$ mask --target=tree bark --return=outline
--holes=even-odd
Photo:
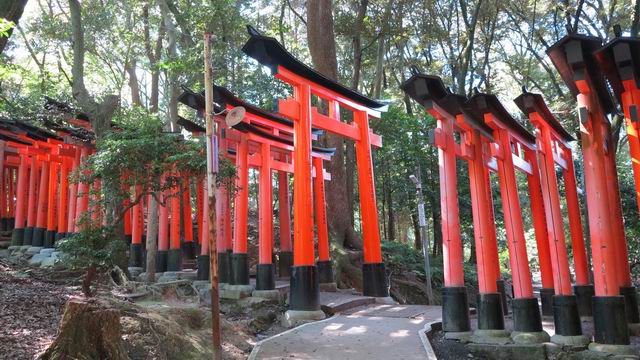
[[[146,242],[146,263],[147,281],[150,283],[155,282],[156,262],[157,247],[158,227],[158,202],[155,196],[150,196],[147,225]]]
[[[3,0],[0,4],[0,18],[2,18],[12,22],[17,26],[21,17],[22,17],[24,10],[28,0]],[[0,37],[0,53],[1,55],[8,42],[8,40],[12,34],[13,28],[11,30],[10,28],[6,37]]]
[[[141,102],[140,92],[136,70],[136,63],[135,59],[131,60],[125,64],[125,70],[127,71],[129,80],[129,85],[131,92],[131,96],[132,104],[139,106],[142,106],[142,100]]]
[[[417,215],[417,211],[413,212],[412,210],[411,214],[411,218],[413,227],[414,237],[414,247],[416,251],[421,251],[422,249],[422,240],[421,238],[419,220]]]
[[[173,131],[177,131],[178,111],[178,98],[180,91],[177,73],[175,69],[169,69],[167,72],[169,90],[168,109],[168,115],[170,123],[170,129]],[[164,25],[166,29],[168,41],[167,50],[167,57],[169,62],[177,60],[177,45],[176,36],[177,30],[172,18],[170,10],[166,0],[159,0]]]
[[[634,14],[631,29],[631,36],[637,36],[640,30],[640,0],[636,0],[634,6]]]
[[[332,161],[328,163],[328,169],[332,175],[332,181],[327,183],[327,206],[328,222],[337,242],[353,248],[362,249],[362,243],[356,236],[350,221],[349,207],[345,199],[348,199],[346,184],[346,173],[344,165],[344,146],[342,137],[328,132],[322,140],[324,146],[336,148]],[[336,48],[334,32],[334,26],[331,0],[309,0],[307,4],[307,29],[308,45],[314,67],[322,74],[337,81],[337,69]]]

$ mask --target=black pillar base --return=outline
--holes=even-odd
[[[363,275],[363,296],[380,297],[389,297],[389,293],[385,268],[384,263],[364,263],[362,267]]]
[[[316,264],[317,274],[318,272],[319,283],[330,283],[334,282],[333,270],[331,261],[318,261]]]
[[[591,284],[587,285],[574,285],[573,288],[577,303],[579,315],[582,316],[593,316],[592,305],[592,299],[595,295],[594,286]]]
[[[512,300],[512,306],[514,326],[514,331],[523,332],[538,332],[543,331],[540,311],[537,298],[519,298]]]
[[[226,251],[217,254],[218,260],[218,279],[219,283],[229,283],[231,275],[230,270],[230,254]],[[207,261],[209,261],[209,256],[207,256]],[[210,266],[206,264],[207,268]],[[200,263],[197,264],[200,266]]]
[[[576,295],[557,295],[553,297],[553,305],[554,319],[555,333],[564,336],[575,336],[582,335],[581,323]]]
[[[12,233],[12,236],[11,245],[15,246],[19,246],[23,245],[25,230],[24,228],[19,229],[15,228]]]
[[[55,240],[56,243],[61,240],[67,238],[67,233],[56,233]]]
[[[230,284],[235,285],[249,285],[249,279],[248,256],[246,253],[232,253],[231,258],[231,280]]]
[[[23,240],[22,245],[32,245],[33,237],[33,227],[25,227],[24,229]]]
[[[192,241],[186,241],[181,244],[182,251],[186,259],[196,259],[196,247],[194,242]]]
[[[182,269],[182,251],[179,249],[171,249],[168,251],[167,262],[167,271],[181,271]]]
[[[132,236],[130,233],[129,235],[125,235],[125,240],[127,244],[132,244]]]
[[[33,229],[32,242],[32,246],[37,247],[41,247],[44,245],[45,235],[46,229],[44,228],[34,227]]]
[[[478,329],[485,330],[504,330],[504,319],[503,314],[501,294],[497,293],[483,293],[478,294],[477,301],[478,325]]]
[[[8,231],[12,231],[15,227],[15,218],[7,218],[7,229]]]
[[[199,255],[197,258],[197,267],[198,265],[197,274],[197,280],[209,280],[210,278],[210,256],[208,255]]]
[[[443,331],[448,332],[465,332],[470,331],[469,308],[467,294],[467,289],[464,287],[442,287],[442,307]]]
[[[290,281],[290,286],[289,309],[297,311],[315,311],[320,310],[319,295],[319,280],[315,266],[293,266]]]
[[[293,252],[287,251],[288,252],[282,251],[279,254],[278,269],[279,277],[291,277],[291,268],[293,265]]]
[[[553,288],[540,288],[540,295],[542,311],[542,316],[554,316],[553,300],[553,296],[556,294]]]
[[[496,281],[498,293],[501,295],[501,300],[503,312],[503,315],[508,315],[509,313],[508,303],[506,293],[504,280],[500,279]]]
[[[167,271],[168,255],[168,251],[166,250],[158,250],[156,254],[156,273],[163,272]]]
[[[45,236],[43,244],[45,248],[53,248],[54,246],[56,236],[57,232],[53,230],[48,230],[45,232]]]
[[[628,287],[620,287],[620,295],[624,297],[625,303],[625,310],[628,323],[640,323],[640,314],[638,306],[638,302],[636,288],[632,286]]]
[[[594,339],[596,343],[603,344],[629,345],[630,343],[625,306],[625,300],[623,296],[593,296]]]
[[[129,266],[132,267],[142,267],[143,265],[143,249],[142,244],[130,244],[129,259]]]
[[[275,290],[275,266],[272,264],[258,264],[256,268],[256,290]]]
[[[7,218],[0,218],[0,231],[7,231],[8,226],[7,225]]]

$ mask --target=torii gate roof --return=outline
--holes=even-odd
[[[525,92],[518,96],[514,101],[521,111],[527,115],[532,112],[536,112],[542,116],[545,121],[553,128],[564,141],[570,142],[575,140],[573,136],[567,132],[565,128],[560,123],[547,106],[541,94]]]
[[[535,146],[536,140],[534,135],[525,128],[522,124],[512,117],[504,107],[496,96],[492,94],[478,93],[469,99],[467,103],[470,108],[478,114],[483,114],[489,112],[491,113],[499,120],[511,130],[521,136],[523,140],[528,141],[530,145]]]
[[[636,37],[626,37],[620,36],[615,38],[594,53],[595,57],[606,76],[619,102],[622,103],[621,96],[624,91],[622,81],[627,80],[636,80],[636,86],[640,87],[640,52],[640,38]]]
[[[247,27],[250,37],[246,44],[243,46],[242,51],[262,64],[270,68],[273,74],[277,73],[278,66],[282,66],[295,74],[333,91],[348,99],[373,109],[379,109],[385,106],[383,103],[372,99],[326,77],[310,67],[301,62],[285,49],[275,38],[264,36],[248,24]]]

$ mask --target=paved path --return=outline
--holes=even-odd
[[[428,357],[418,333],[428,322],[438,320],[441,316],[441,308],[437,306],[405,305],[389,305],[371,304],[347,310],[326,320],[304,325],[265,340],[254,349],[250,359],[273,360],[279,359],[350,360],[360,360],[389,359],[396,360],[419,359],[423,360]]]

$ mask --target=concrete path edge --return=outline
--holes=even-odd
[[[422,329],[417,332],[420,338],[426,353],[428,360],[437,360],[437,357],[432,347],[428,337],[429,334],[434,331],[442,329],[442,320],[436,320],[438,321],[433,321],[425,324],[425,325]]]
[[[329,321],[339,316],[341,314],[337,313],[332,316],[328,318],[322,320],[309,322],[295,327],[265,339],[258,341],[252,350],[247,360],[256,360],[259,351],[262,344],[267,342],[271,340],[287,334],[296,330],[310,325]]]

